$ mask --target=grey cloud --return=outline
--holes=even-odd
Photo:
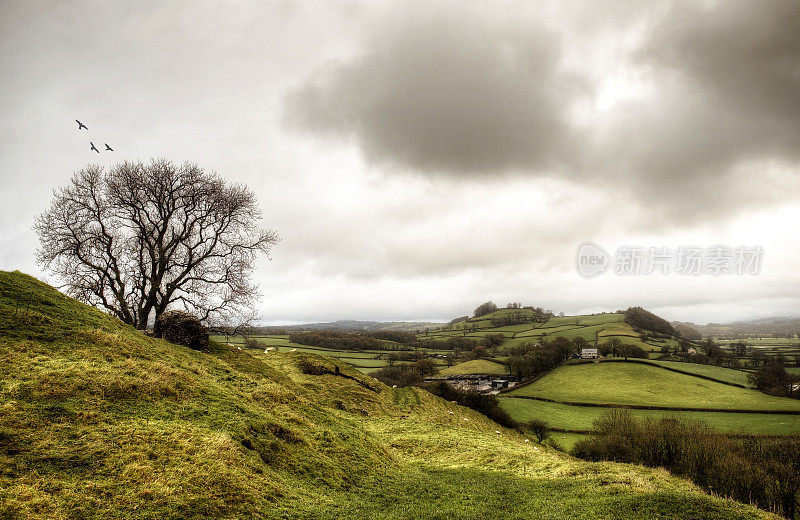
[[[676,4],[660,22],[650,42],[642,51],[642,56],[674,69],[685,75],[697,88],[717,97],[717,101],[735,111],[760,119],[767,118],[787,122],[794,119],[796,133],[800,111],[800,3],[793,0],[779,0],[763,3],[742,0],[715,2],[712,7],[703,7],[703,3],[691,2]]]
[[[550,4],[548,28],[525,11],[515,20],[471,7],[447,10],[418,7],[412,16],[387,16],[375,29],[360,57],[335,62],[291,92],[285,105],[285,120],[292,126],[321,135],[349,140],[372,164],[392,164],[429,175],[492,177],[507,171],[530,175],[555,174],[575,182],[607,181],[615,193],[626,192],[630,203],[646,207],[655,218],[717,217],[733,206],[750,206],[795,195],[794,182],[800,158],[800,4],[793,0],[765,3],[739,0],[718,3],[674,2],[665,10],[628,2],[608,12]],[[623,61],[632,73],[647,78],[651,94],[624,100],[579,127],[570,123],[573,109],[588,104],[598,95],[608,59]],[[753,187],[740,172],[776,167],[786,175]],[[648,26],[638,47],[613,47],[639,26]],[[654,200],[661,203],[660,210],[651,211]]]
[[[733,205],[757,204],[795,195],[800,158],[800,3],[790,0],[762,3],[739,0],[706,4],[691,2],[676,3],[652,26],[652,33],[633,57],[633,63],[649,72],[651,81],[658,86],[652,98],[624,104],[612,116],[604,141],[590,161],[599,162],[601,157],[617,157],[613,166],[630,177],[640,192],[640,198],[669,201],[673,213],[684,213],[687,208],[703,205],[707,213],[722,213]],[[746,180],[777,166],[783,169],[783,178],[752,184]]]
[[[286,117],[288,124],[323,134],[355,139],[368,161],[430,172],[489,173],[545,167],[553,163],[569,134],[564,114],[568,92],[577,86],[558,71],[560,50],[557,36],[535,20],[514,21],[466,7],[448,10],[418,6],[413,15],[392,13],[367,42],[366,52],[357,59],[333,64],[288,95]]]

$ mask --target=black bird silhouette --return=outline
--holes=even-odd
[[[114,151],[107,143],[103,143],[105,144],[105,150],[108,151]]]
[[[75,120],[79,126],[78,128],[79,130],[84,129],[88,130],[88,126],[87,128],[83,123],[76,119]]]
[[[100,152],[91,141],[90,144],[90,149],[98,153],[100,153]]]

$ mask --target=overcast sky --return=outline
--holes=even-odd
[[[47,208],[52,192],[84,166],[156,157],[195,162],[255,191],[263,208],[264,226],[278,231],[283,240],[258,265],[256,276],[264,296],[259,309],[264,322],[299,322],[336,319],[445,320],[468,313],[484,300],[536,305],[571,314],[643,306],[669,318],[701,323],[764,316],[800,315],[800,2],[733,0],[717,2],[563,1],[444,2],[422,1],[102,2],[6,0],[0,6],[0,269],[18,269],[57,283],[35,264],[36,238],[31,229],[35,216]],[[588,280],[576,272],[576,251],[586,241],[614,252],[618,246],[762,246],[763,262],[758,276],[604,275]],[[89,142],[110,144],[116,151],[99,155],[89,150]],[[90,128],[79,133],[75,117]]]

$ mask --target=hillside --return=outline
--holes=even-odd
[[[80,304],[25,274],[0,272],[0,519],[86,518],[90,519],[327,518],[469,518],[617,519],[686,518],[723,519],[778,518],[752,507],[707,495],[692,484],[663,472],[630,465],[580,462],[500,427],[472,411],[434,397],[420,389],[390,389],[342,363],[339,374],[309,375],[299,369],[304,362],[334,372],[335,359],[301,353],[251,354],[213,342],[209,352],[198,352],[148,337],[97,310]]]

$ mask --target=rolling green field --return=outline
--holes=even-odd
[[[533,383],[512,391],[508,395],[541,397],[566,402],[579,402],[677,407],[755,410],[800,410],[800,400],[770,396],[755,390],[738,388],[641,364],[617,363],[591,363],[587,364],[562,366]]]
[[[673,417],[689,421],[703,421],[722,432],[736,434],[785,435],[800,432],[800,415],[731,413],[657,410],[631,410],[632,414],[640,418],[644,417],[659,418]],[[500,404],[511,416],[520,421],[526,421],[537,418],[545,420],[552,428],[584,431],[591,430],[593,422],[606,410],[605,408],[577,406],[510,397],[499,397]]]
[[[679,370],[713,378],[719,380],[751,387],[748,378],[748,372],[722,367],[692,363],[652,360],[648,362],[655,364]]]
[[[500,317],[525,310],[526,309],[501,309],[482,317],[460,322],[457,324],[433,331],[424,337],[431,339],[446,339],[452,337],[463,337],[479,339],[489,334],[503,334],[506,338],[503,343],[503,347],[512,347],[526,342],[551,341],[561,336],[571,340],[579,336],[591,344],[617,337],[625,344],[638,346],[649,352],[658,352],[665,345],[675,348],[678,344],[677,340],[651,338],[646,342],[641,341],[639,334],[628,324],[624,322],[626,315],[619,313],[604,313],[600,314],[552,317],[545,323],[532,322],[496,327],[491,327],[491,319]],[[463,329],[471,327],[475,329],[468,332]]]
[[[438,375],[446,376],[479,374],[502,375],[507,375],[509,372],[507,367],[502,364],[483,359],[478,359],[469,361],[450,367],[441,369]]]

